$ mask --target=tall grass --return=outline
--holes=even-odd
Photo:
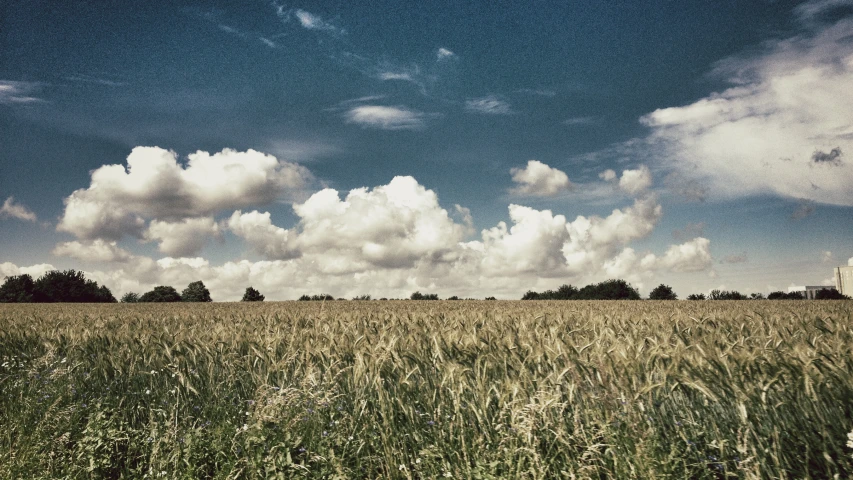
[[[698,478],[853,478],[853,451],[846,443],[853,426],[853,302],[651,302],[453,302],[373,301],[160,305],[2,305],[0,315],[0,478]]]

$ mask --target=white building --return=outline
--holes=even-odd
[[[801,293],[805,299],[814,300],[817,293],[822,290],[829,289],[834,289],[830,286],[792,286],[788,288],[788,293],[797,292]]]
[[[837,290],[842,294],[848,296],[853,297],[853,266],[842,266],[834,268],[836,290]]]

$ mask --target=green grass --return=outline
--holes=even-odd
[[[853,474],[853,451],[846,443],[853,426],[853,301],[631,302],[449,302],[374,301],[183,305],[0,305],[0,478],[700,478],[850,478]]]

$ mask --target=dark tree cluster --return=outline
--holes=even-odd
[[[264,300],[265,296],[263,295],[257,290],[250,286],[246,290],[241,300],[241,301],[246,302],[259,302]]]
[[[413,293],[412,293],[410,297],[411,300],[439,300],[439,298],[437,294],[422,294],[421,292],[417,291]]]
[[[328,294],[310,295],[310,296],[306,294],[299,297],[298,301],[334,301],[335,299],[334,297]]]
[[[677,296],[671,287],[667,285],[661,284],[651,291],[649,295],[649,300],[677,300]]]
[[[570,285],[564,285],[555,290],[547,290],[541,293],[530,291],[526,292],[521,300],[637,300],[641,299],[639,292],[626,281],[619,279],[613,280],[608,280],[595,284],[588,285],[580,289]]]
[[[745,300],[748,298],[739,292],[735,291],[719,290],[715,289],[710,292],[708,296],[708,300]]]
[[[202,281],[191,282],[180,295],[175,288],[171,286],[157,286],[152,290],[141,295],[131,292],[125,293],[120,300],[124,303],[159,303],[182,302],[213,302],[209,291],[205,286]]]
[[[803,300],[805,297],[799,292],[789,292],[775,291],[768,294],[767,299],[770,300]]]
[[[55,303],[59,302],[82,303],[115,303],[116,299],[106,286],[100,286],[94,281],[86,279],[83,272],[72,270],[53,270],[47,272],[34,281],[29,274],[7,277],[0,289],[0,302],[9,303]]]

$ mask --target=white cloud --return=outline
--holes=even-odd
[[[343,30],[329,22],[325,21],[319,16],[306,11],[304,10],[298,9],[294,11],[294,15],[297,19],[302,27],[311,30],[316,30],[334,33],[343,33]]]
[[[512,175],[512,181],[519,185],[510,190],[513,194],[526,195],[546,197],[553,196],[571,189],[572,185],[567,175],[561,171],[536,160],[529,160],[525,168],[513,168],[509,171]]]
[[[659,264],[661,267],[677,273],[686,272],[694,272],[708,269],[712,263],[712,258],[710,252],[710,241],[702,237],[698,237],[694,239],[679,245],[670,246]]]
[[[227,222],[228,228],[234,233],[245,240],[254,250],[268,258],[279,260],[299,257],[301,253],[296,246],[288,230],[274,226],[271,221],[269,212],[261,213],[256,210],[245,214],[240,211],[235,211]]]
[[[615,180],[617,176],[615,171],[611,169],[607,169],[599,174],[599,178],[600,178],[605,181],[609,182]]]
[[[91,172],[91,185],[86,189],[78,189],[65,199],[65,212],[56,230],[70,232],[81,239],[93,239],[97,238],[117,240],[126,234],[142,238],[145,227],[145,218],[173,221],[188,218],[209,215],[218,211],[271,203],[277,200],[296,200],[302,195],[303,189],[313,182],[313,177],[304,167],[252,150],[243,152],[227,149],[212,155],[201,150],[189,155],[186,167],[178,163],[176,153],[156,147],[135,147],[128,157],[126,165],[105,165]]]
[[[83,243],[76,241],[62,243],[57,245],[52,252],[55,256],[66,256],[89,262],[124,262],[129,260],[133,257],[129,252],[117,246],[115,241],[109,242],[97,239],[89,243]]]
[[[587,125],[591,125],[597,122],[597,118],[588,116],[586,117],[574,117],[566,119],[562,123],[569,126]]]
[[[465,104],[468,111],[476,113],[498,115],[505,115],[513,113],[510,104],[494,95],[488,95],[488,96],[467,100]]]
[[[0,210],[0,218],[15,218],[21,220],[33,222],[37,221],[37,216],[25,206],[21,204],[16,204],[13,197],[9,196],[4,202]]]
[[[635,200],[633,206],[623,209],[614,209],[610,215],[604,218],[596,216],[579,216],[567,226],[571,239],[561,248],[569,271],[577,274],[597,270],[603,261],[614,255],[618,249],[632,241],[645,237],[652,232],[662,215],[662,210],[655,195]]]
[[[619,181],[619,188],[630,195],[636,196],[645,192],[648,190],[652,183],[651,173],[646,165],[641,165],[640,168],[633,170],[624,170]]]
[[[12,81],[0,80],[0,104],[25,104],[43,101],[39,98],[33,96],[33,92],[39,89],[41,84],[34,82]]]
[[[820,21],[822,17],[830,13],[834,10],[848,10],[853,8],[853,0],[810,0],[797,6],[794,11],[799,21],[805,24],[811,24]]]
[[[689,178],[707,184],[714,193],[725,198],[768,193],[827,204],[853,205],[853,164],[843,156],[853,150],[853,88],[853,42],[849,42],[849,34],[853,29],[853,19],[848,18],[793,38],[768,43],[760,54],[728,59],[718,64],[716,73],[727,78],[734,86],[689,105],[656,110],[641,119],[654,131],[648,140],[654,156],[662,156],[665,164]],[[810,2],[800,7],[801,16],[813,16],[826,7],[843,3],[831,2]]]
[[[21,267],[9,262],[0,263],[0,281],[6,277],[28,274],[35,280],[36,279],[48,271],[56,269],[52,264],[38,264],[26,267]]]
[[[448,261],[447,255],[462,238],[468,228],[452,221],[447,211],[441,208],[434,192],[426,189],[411,177],[395,177],[390,183],[370,190],[364,188],[351,190],[343,201],[336,190],[325,189],[312,195],[305,203],[294,205],[294,211],[300,218],[298,225],[291,231],[272,225],[269,213],[252,212],[248,213],[235,212],[227,224],[233,232],[247,241],[252,248],[272,259],[285,259],[303,256],[328,273],[353,272],[378,268],[410,268],[419,261],[436,262]]]
[[[852,257],[848,259],[848,266],[853,266],[853,257]]]
[[[438,61],[447,60],[451,59],[456,57],[455,53],[448,49],[442,47],[437,50],[436,55]]]
[[[565,272],[565,259],[561,251],[565,243],[569,241],[566,218],[562,215],[553,215],[550,210],[538,211],[528,207],[517,205],[509,205],[509,215],[514,225],[510,228],[502,221],[497,226],[482,232],[482,245],[471,241],[470,246],[483,252],[482,264],[485,276],[510,276],[522,273],[533,274],[546,277],[560,275]]]
[[[824,251],[822,252],[821,253],[821,262],[824,263],[832,263],[834,259],[831,251]]]
[[[199,218],[188,218],[174,222],[153,220],[145,234],[146,240],[159,241],[158,250],[166,255],[183,257],[198,254],[210,238],[220,238],[219,227],[212,217],[201,217]]]
[[[347,122],[358,124],[364,127],[376,128],[387,130],[417,130],[425,127],[425,118],[428,116],[423,113],[399,106],[393,107],[389,106],[367,105],[362,105],[353,108],[346,112],[345,117]]]

